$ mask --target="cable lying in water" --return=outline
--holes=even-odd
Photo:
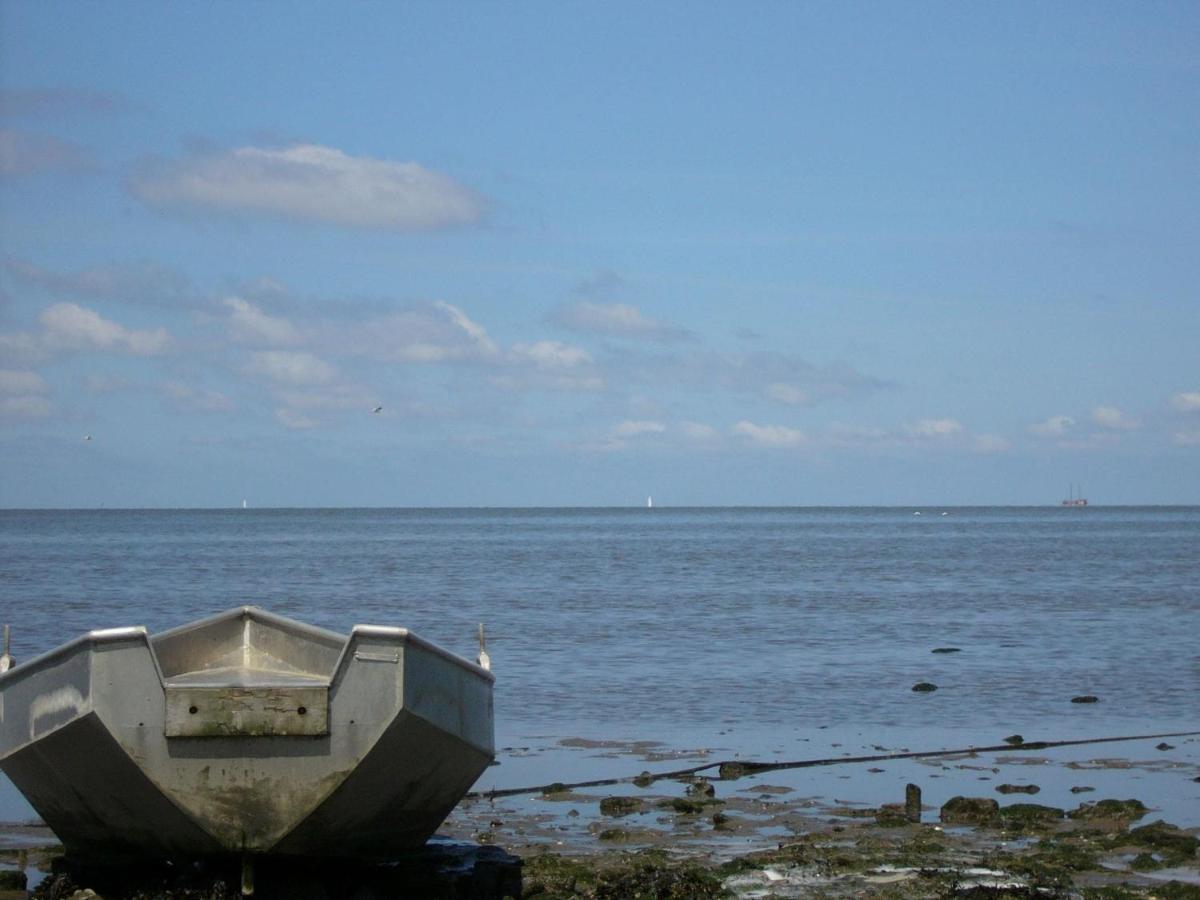
[[[748,775],[780,770],[894,760],[948,757],[990,752],[1039,750],[1062,747],[1143,740],[1200,736],[1200,731],[1052,741],[1037,741],[943,750],[889,753],[849,757],[839,757],[768,763],[737,759],[714,762],[688,768],[658,773],[643,773],[637,776],[601,779],[568,783],[557,782],[538,786],[498,789],[468,793],[464,799],[492,799],[500,797],[559,792],[579,788],[595,787],[634,783],[644,786],[659,780],[685,778],[716,769],[721,780],[733,780]]]

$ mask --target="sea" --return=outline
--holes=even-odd
[[[498,765],[489,769],[480,787],[547,782],[645,767],[642,760],[572,754],[561,748],[655,746],[661,759],[697,753],[774,760],[875,749],[937,749],[995,744],[1012,733],[1048,741],[1200,731],[1200,507],[655,508],[0,510],[0,623],[11,625],[13,657],[30,659],[92,629],[142,624],[154,632],[247,604],[346,634],[357,623],[402,626],[472,660],[482,622],[494,673]],[[0,822],[32,815],[11,784],[0,780]]]

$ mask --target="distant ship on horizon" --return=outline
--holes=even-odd
[[[1074,486],[1069,486],[1069,494],[1068,498],[1061,501],[1061,505],[1065,507],[1086,507],[1089,501],[1081,496],[1075,497]],[[1080,494],[1083,492],[1080,489]]]

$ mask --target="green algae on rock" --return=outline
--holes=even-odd
[[[999,805],[996,800],[989,798],[972,798],[961,796],[956,796],[948,800],[940,809],[940,821],[947,824],[988,825],[993,824],[999,820]]]
[[[620,796],[605,797],[600,801],[599,808],[601,815],[613,817],[622,817],[642,810],[645,805],[645,801],[639,798]]]
[[[1084,803],[1067,813],[1068,817],[1074,820],[1086,822],[1107,821],[1127,824],[1144,817],[1149,809],[1140,801],[1136,799],[1123,800],[1111,799],[1103,799],[1089,803]]]

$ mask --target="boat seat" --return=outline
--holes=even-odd
[[[194,738],[276,736],[310,737],[327,735],[329,679],[310,674],[237,666],[181,673],[164,680],[166,704],[165,735],[169,738]]]

